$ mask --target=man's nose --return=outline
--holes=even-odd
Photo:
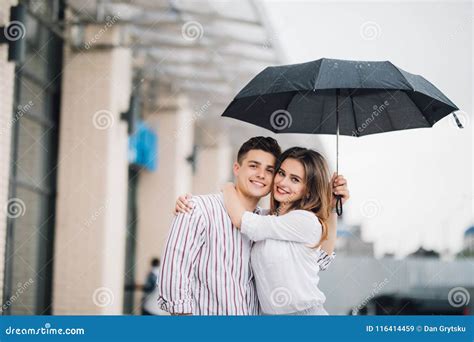
[[[260,179],[264,179],[265,175],[265,171],[260,169],[260,170],[257,171],[257,177],[262,178]]]

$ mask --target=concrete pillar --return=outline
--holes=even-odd
[[[151,258],[161,256],[164,245],[173,216],[172,209],[178,195],[191,190],[192,174],[192,167],[186,160],[191,153],[193,148],[194,114],[187,100],[179,94],[173,94],[164,89],[160,89],[158,103],[150,108],[145,108],[144,119],[155,131],[158,137],[158,162],[156,172],[142,170],[139,177],[137,199],[138,217],[137,226],[135,279],[138,284],[142,284],[148,271]],[[136,292],[135,302],[137,311],[141,294]]]
[[[236,158],[233,149],[226,136],[218,136],[213,145],[203,145],[198,148],[196,173],[194,175],[192,193],[197,195],[200,194],[215,193],[219,192],[222,186],[225,182],[232,181],[232,165]]]
[[[56,209],[56,227],[54,253],[53,314],[121,314],[123,304],[127,190],[128,176],[127,145],[127,124],[120,120],[120,114],[128,109],[131,86],[131,51],[120,47],[73,52],[66,47],[62,84],[62,91],[58,172],[58,189]],[[119,27],[109,27],[101,34],[100,43],[112,43],[119,33]],[[93,35],[97,27],[86,30],[86,42],[88,35],[97,38]]]

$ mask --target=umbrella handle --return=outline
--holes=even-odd
[[[342,196],[341,195],[337,195],[336,198],[336,212],[338,216],[341,216],[343,212],[342,200]]]

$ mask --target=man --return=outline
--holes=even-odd
[[[173,222],[164,251],[159,287],[160,295],[159,303],[163,309],[173,314],[214,315],[256,315],[260,312],[249,257],[252,242],[238,230],[233,228],[231,221],[225,210],[222,194],[192,196],[193,210],[189,213],[177,215]],[[276,160],[282,152],[278,143],[271,137],[254,137],[243,144],[239,150],[233,168],[236,188],[240,199],[248,211],[258,212],[257,203],[263,197],[269,194],[272,184]],[[348,194],[345,181],[342,177],[336,180],[344,183],[334,188],[347,200]],[[326,264],[330,256],[322,255]]]
[[[151,268],[147,276],[145,283],[142,288],[143,292],[142,307],[142,315],[161,315],[166,314],[164,311],[160,310],[159,306],[157,306],[158,290],[157,284],[158,285],[160,269],[160,258],[153,258],[151,262]]]

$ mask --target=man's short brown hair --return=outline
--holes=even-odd
[[[281,149],[278,143],[275,139],[269,137],[257,136],[259,137],[254,137],[243,143],[238,152],[237,156],[237,160],[240,165],[247,154],[250,150],[261,150],[269,153],[273,155],[277,160],[281,154]]]

